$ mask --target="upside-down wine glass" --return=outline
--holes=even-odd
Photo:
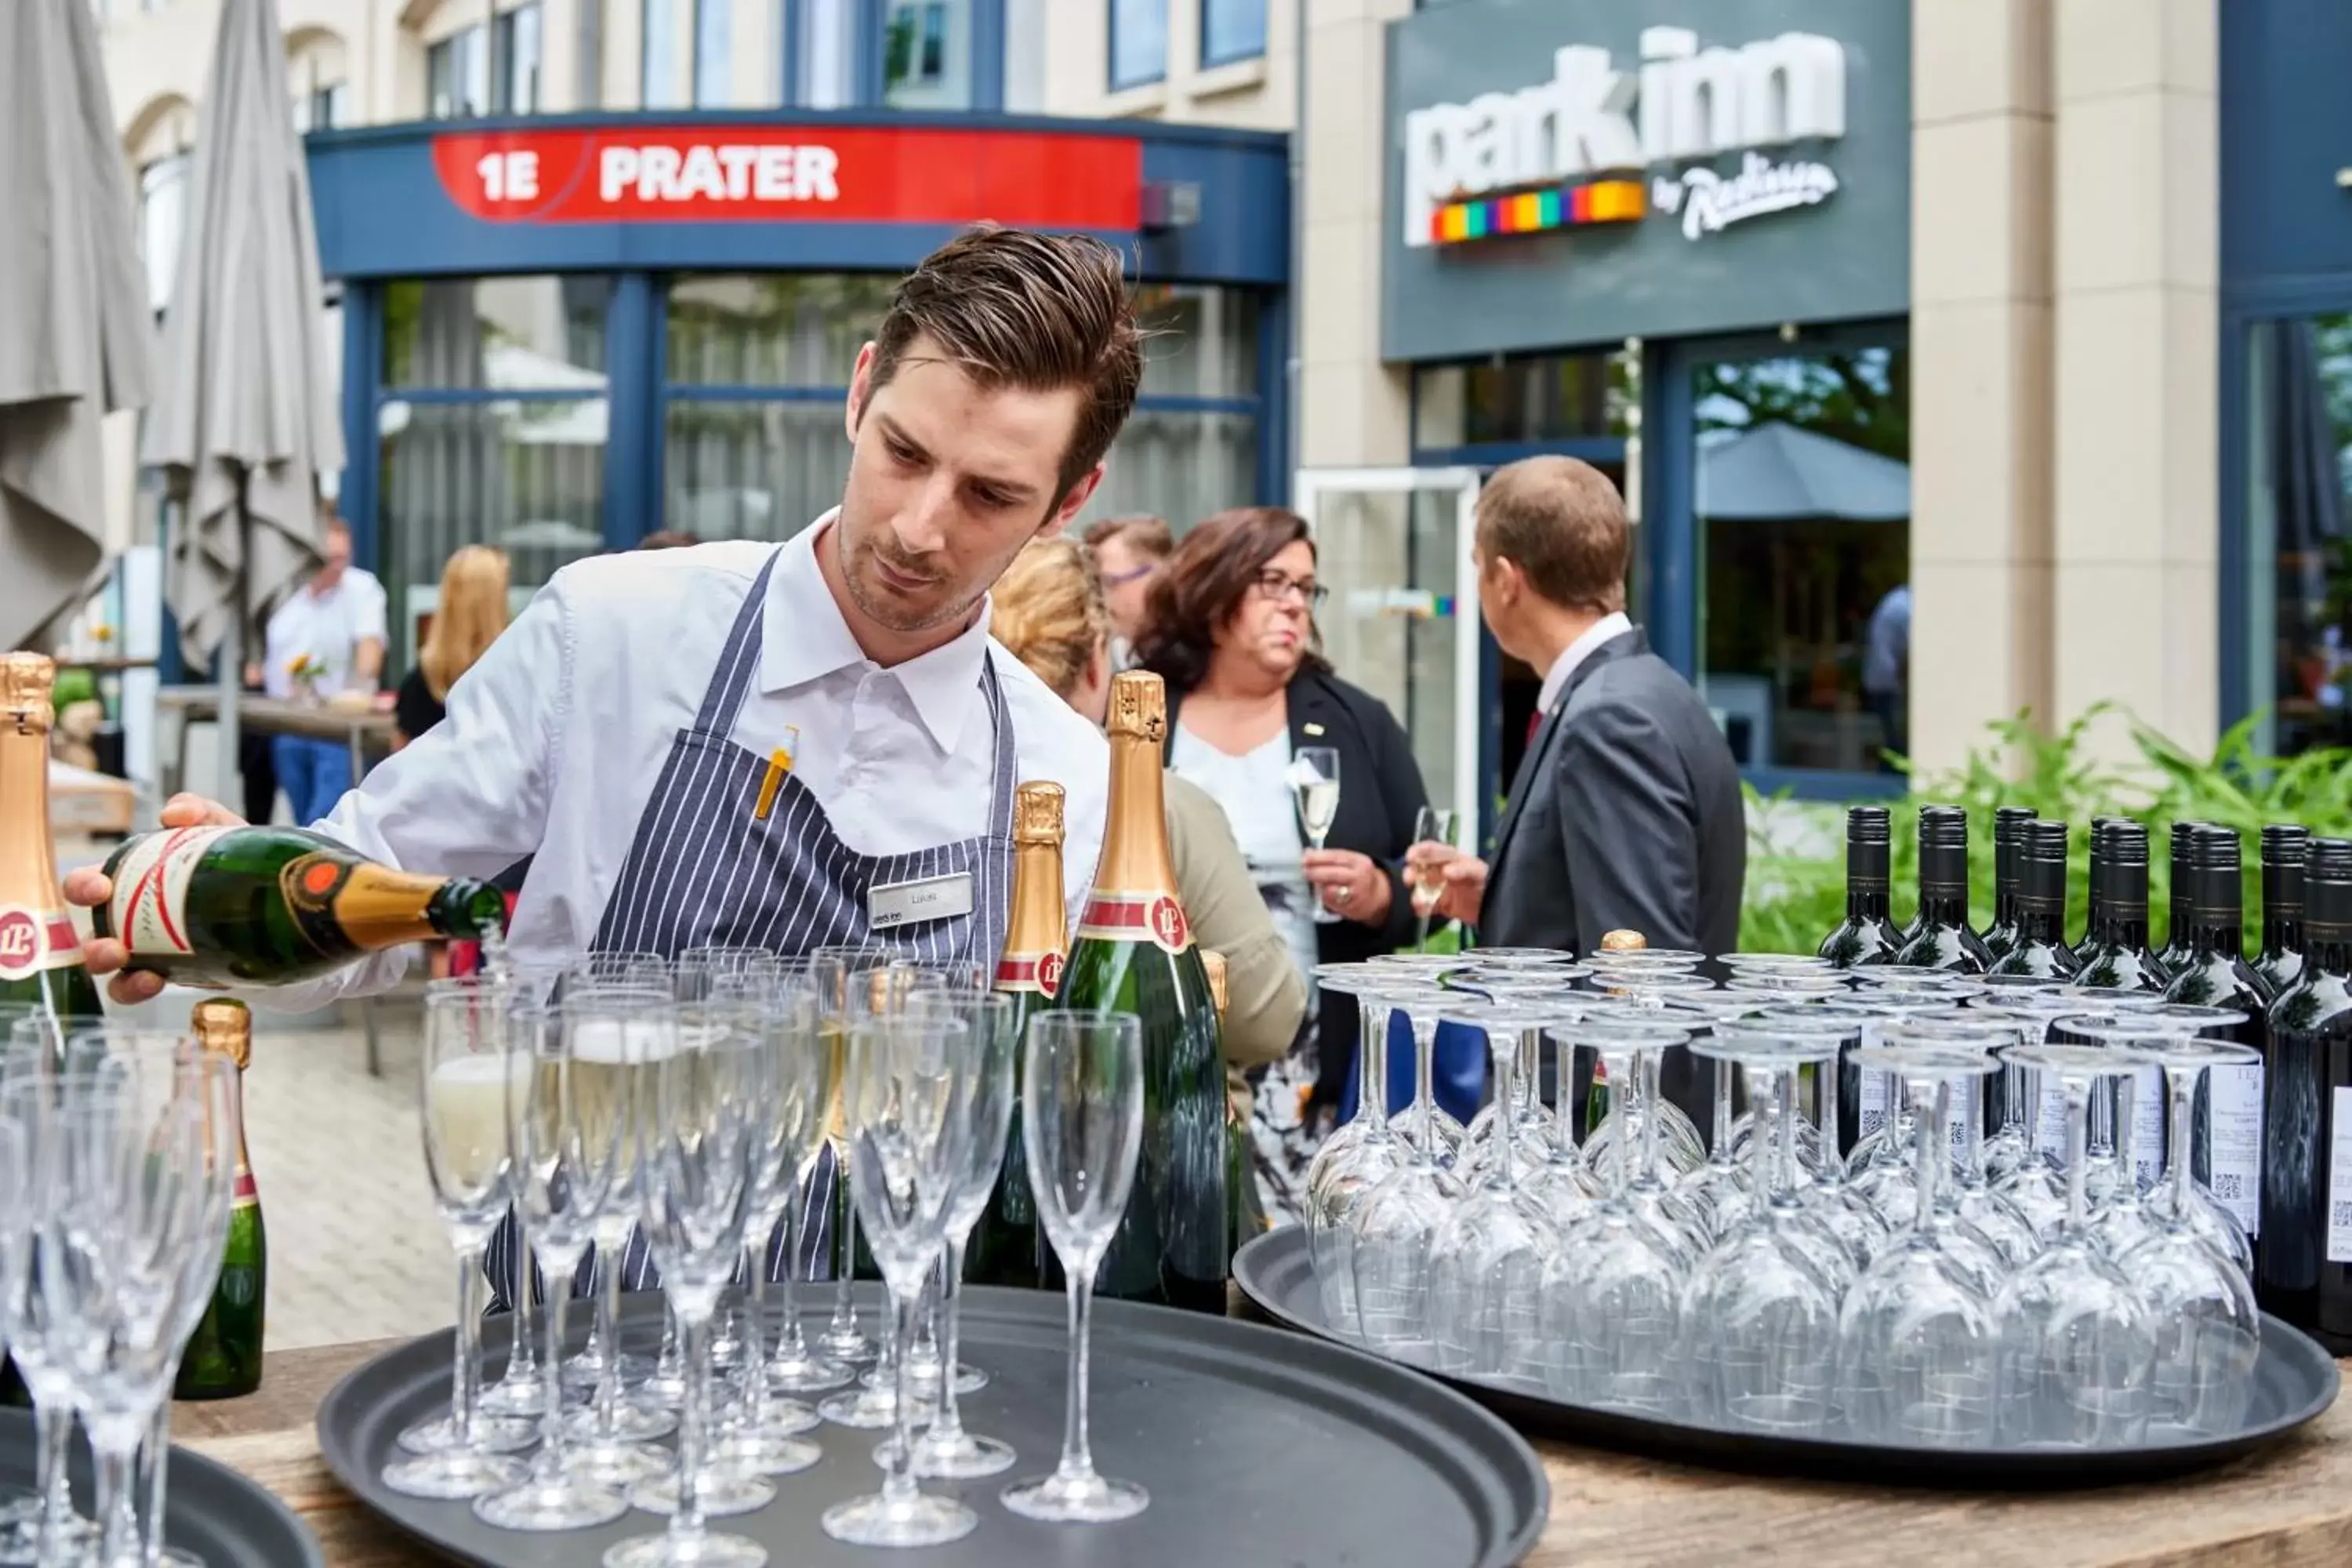
[[[1803,1134],[1808,1126],[1801,1109],[1795,1111],[1799,1207],[1789,1222],[1790,1237],[1842,1296],[1889,1238],[1887,1223],[1849,1180],[1844,1163],[1836,1157],[1839,1109],[1834,1092],[1820,1096],[1823,1123],[1818,1133],[1819,1164],[1809,1173],[1803,1160]],[[1869,1023],[1846,1004],[1824,1002],[1760,1011],[1733,1027],[1798,1042],[1827,1057],[1810,1057],[1818,1081],[1830,1076],[1829,1063],[1837,1061]]]
[[[2231,1259],[2251,1281],[2253,1271],[2252,1243],[2233,1211],[2221,1201],[2196,1174],[2192,1165],[2191,1177],[2185,1188],[2172,1179],[2158,1183],[2144,1197],[2149,1216],[2161,1221],[2174,1215],[2176,1204],[2185,1191],[2189,1203],[2187,1220],[2204,1242]],[[2134,1021],[2147,1026],[2149,1043],[2158,1038],[2201,1046],[2213,1042],[2198,1038],[2207,1030],[2233,1027],[2244,1016],[2232,1009],[2182,1004],[2168,1004],[2133,1015]]]
[[[511,1060],[505,1045],[509,993],[502,984],[486,983],[428,992],[425,999],[419,1079],[424,1152],[430,1182],[457,1261],[458,1284],[451,1410],[401,1432],[398,1444],[410,1453],[386,1466],[382,1478],[387,1487],[406,1496],[449,1500],[466,1500],[510,1486],[526,1473],[522,1463],[509,1456],[535,1441],[538,1435],[527,1420],[478,1415],[481,1260],[509,1203],[509,1166],[505,1112]]]
[[[1359,1052],[1361,1078],[1356,1116],[1324,1141],[1306,1173],[1304,1222],[1311,1261],[1321,1295],[1326,1322],[1348,1338],[1360,1336],[1345,1214],[1358,1198],[1394,1169],[1401,1150],[1389,1122],[1387,1098],[1387,1036],[1394,990],[1412,989],[1412,982],[1370,964],[1319,965],[1313,975],[1318,987],[1355,998],[1360,1026]]]
[[[1499,1120],[1486,1159],[1468,1179],[1467,1193],[1433,1237],[1427,1262],[1427,1334],[1440,1371],[1460,1376],[1529,1375],[1540,1380],[1539,1284],[1551,1245],[1550,1226],[1540,1211],[1524,1200],[1517,1186],[1517,1138],[1503,1134]],[[1520,1031],[1549,1021],[1549,1016],[1529,1007],[1464,997],[1448,1016],[1486,1033],[1496,1105],[1511,1104]]]
[[[1434,1364],[1427,1330],[1427,1267],[1431,1243],[1462,1196],[1462,1184],[1446,1169],[1449,1159],[1436,1113],[1423,1120],[1407,1142],[1404,1159],[1350,1214],[1351,1252],[1362,1338],[1368,1347],[1391,1359],[1415,1365]],[[1436,1110],[1430,1100],[1434,1037],[1442,1013],[1461,999],[1440,990],[1404,1001],[1415,1047],[1416,1104]]]
[[[1088,1424],[1090,1311],[1095,1278],[1129,1199],[1141,1145],[1144,1094],[1140,1023],[1132,1014],[1074,1012],[1036,1014],[1029,1020],[1021,1091],[1024,1152],[1042,1221],[1066,1275],[1070,1320],[1066,1432],[1060,1461],[1052,1474],[1014,1483],[1000,1495],[1010,1512],[1049,1522],[1109,1522],[1136,1516],[1149,1506],[1149,1493],[1139,1483],[1100,1476],[1091,1457]]]

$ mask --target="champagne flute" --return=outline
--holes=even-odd
[[[816,1342],[817,1349],[835,1363],[859,1363],[874,1359],[877,1347],[862,1332],[856,1315],[854,1288],[857,1220],[846,1164],[849,1153],[837,1100],[826,1131],[826,1147],[833,1160],[833,1185],[835,1296],[833,1316]],[[877,942],[819,947],[811,956],[810,975],[818,988],[820,1005],[834,1020],[845,1026],[855,1014],[871,1010],[871,990],[859,994],[852,987],[871,985],[874,971],[888,967],[889,950]],[[845,1034],[836,1040],[836,1048],[846,1048]]]
[[[1415,868],[1409,894],[1417,918],[1416,949],[1425,947],[1429,937],[1433,912],[1444,886],[1444,861],[1438,860]],[[1418,810],[1412,843],[1434,842],[1457,850],[1458,813],[1451,808],[1423,806]]]
[[[54,1260],[35,1247],[28,1253],[22,1282],[11,1286],[0,1306],[0,1331],[34,1402],[37,1494],[30,1509],[0,1537],[0,1562],[14,1566],[61,1562],[89,1541],[93,1527],[76,1512],[69,1489],[68,1467],[75,1416],[72,1376],[65,1360],[64,1328],[41,1284]],[[63,1163],[58,1079],[52,1068],[55,1032],[42,1022],[16,1025],[0,1075],[0,1113],[26,1130],[28,1178],[26,1218],[38,1236],[59,1199]]]
[[[509,1167],[505,1109],[512,1064],[505,1047],[504,1010],[509,995],[502,985],[483,984],[453,987],[425,995],[419,1074],[424,1152],[432,1187],[459,1266],[451,1412],[403,1431],[398,1442],[411,1453],[386,1467],[383,1482],[403,1495],[449,1500],[469,1499],[512,1485],[525,1474],[521,1462],[507,1456],[538,1440],[530,1422],[479,1414],[481,1259],[509,1202]]]
[[[1286,775],[1292,786],[1300,825],[1314,850],[1322,851],[1338,811],[1340,784],[1339,763],[1338,750],[1328,747],[1300,747],[1296,750]],[[1314,923],[1337,923],[1343,918],[1319,897],[1314,900],[1312,917]]]
[[[827,1535],[854,1544],[903,1548],[945,1543],[967,1535],[978,1523],[976,1512],[952,1498],[922,1493],[913,1475],[913,1398],[907,1355],[922,1295],[945,1243],[949,1205],[960,1184],[973,1129],[969,1105],[986,1092],[989,1066],[1005,1062],[973,1049],[969,1025],[948,1010],[911,1007],[893,1016],[861,1020],[853,1029],[844,1094],[845,1120],[853,1152],[854,1195],[892,1302],[895,1342],[894,1436],[882,1451],[885,1477],[881,1490],[835,1504],[821,1518]]]
[[[1140,1022],[1132,1013],[1055,1012],[1032,1016],[1024,1052],[1022,1105],[1026,1160],[1042,1221],[1066,1275],[1069,1301],[1070,1341],[1065,1443],[1055,1472],[1016,1483],[1001,1494],[1003,1505],[1017,1515],[1049,1522],[1108,1522],[1137,1516],[1150,1505],[1147,1489],[1133,1482],[1102,1477],[1094,1468],[1088,1442],[1088,1375],[1090,1317],[1095,1276],[1121,1221],[1134,1180],[1142,1134],[1143,1076]]]

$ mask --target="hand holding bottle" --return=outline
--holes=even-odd
[[[116,976],[109,984],[109,994],[116,1003],[130,1005],[150,1001],[162,992],[165,983],[161,975],[149,972],[122,973],[130,956],[125,943],[111,938],[92,938],[83,943],[83,963],[92,976]],[[163,807],[159,820],[164,828],[245,826],[245,818],[215,802],[188,792],[174,795]],[[97,868],[83,868],[64,879],[63,890],[69,903],[92,909],[107,903],[112,895],[112,880]]]

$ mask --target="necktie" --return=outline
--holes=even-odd
[[[1528,749],[1532,747],[1546,714],[1539,708],[1531,714],[1528,726],[1525,744]]]

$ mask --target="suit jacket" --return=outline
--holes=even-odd
[[[1390,910],[1384,924],[1376,929],[1351,920],[1317,926],[1318,955],[1323,963],[1358,962],[1412,943],[1418,925],[1402,876],[1402,858],[1428,796],[1402,727],[1377,698],[1327,671],[1303,667],[1286,689],[1288,727],[1292,746],[1328,746],[1339,752],[1341,785],[1339,806],[1325,846],[1363,853],[1382,865],[1391,883]],[[1318,1010],[1319,1069],[1315,1100],[1336,1106],[1358,1051],[1357,1011],[1352,997],[1321,990]],[[1169,744],[1172,746],[1182,693],[1169,691]]]
[[[1698,951],[1713,956],[1737,950],[1748,840],[1743,791],[1730,748],[1696,691],[1650,648],[1639,627],[1601,646],[1572,674],[1523,758],[1497,831],[1477,934],[1484,944],[1591,952],[1612,929],[1638,931],[1652,947]],[[1662,1066],[1664,1091],[1706,1128],[1711,1079],[1677,1050]],[[1580,1048],[1576,1108],[1581,1120],[1591,1054]]]

